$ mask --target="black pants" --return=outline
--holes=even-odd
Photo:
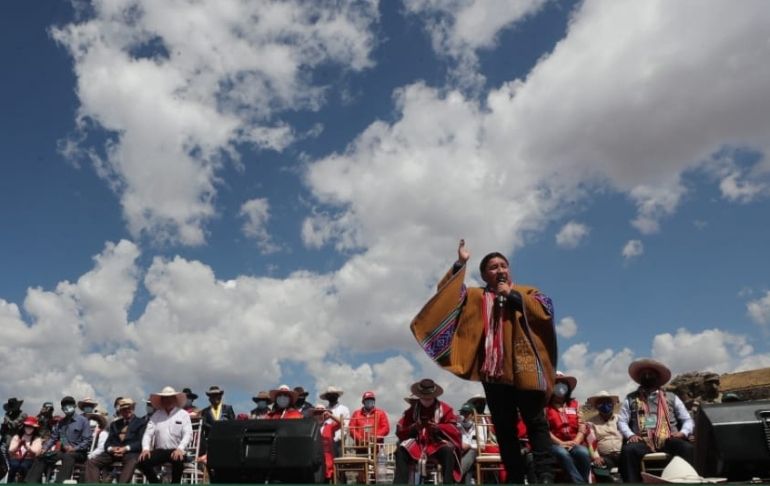
[[[521,447],[517,432],[517,417],[516,410],[526,425],[532,452],[535,472],[539,481],[553,480],[553,459],[550,453],[551,441],[548,424],[544,412],[546,398],[544,392],[519,390],[512,385],[487,383],[483,384],[500,450],[500,455],[508,476],[506,480],[510,483],[523,484],[526,471],[526,462],[521,453]]]
[[[58,452],[54,454],[41,456],[34,461],[25,478],[25,482],[30,483],[41,483],[43,474],[49,467],[53,467],[58,460],[61,460],[61,464],[55,478],[54,482],[61,483],[65,480],[72,478],[75,463],[84,463],[88,455],[84,452],[77,452]]]
[[[184,460],[180,461],[173,461],[170,456],[175,449],[156,449],[151,452],[150,458],[137,463],[136,468],[142,472],[150,483],[160,483],[161,481],[155,471],[155,467],[166,463],[170,463],[172,468],[172,483],[180,483],[182,474],[184,467]]]
[[[621,450],[619,467],[623,482],[642,483],[641,470],[641,462],[644,455],[653,452],[644,441],[632,443],[627,442],[623,445]],[[687,440],[675,438],[670,438],[665,441],[662,451],[674,456],[679,456],[686,460],[688,463],[693,464],[694,458],[694,445]]]
[[[455,466],[455,460],[454,451],[451,446],[443,446],[432,455],[428,457],[442,466],[443,484],[450,484],[454,483],[453,471]],[[403,447],[398,447],[395,454],[395,470],[393,484],[409,484],[409,467],[410,463],[416,463],[410,455]]]

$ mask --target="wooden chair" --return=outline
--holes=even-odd
[[[348,418],[343,418],[341,426],[341,456],[334,458],[334,471],[333,478],[334,484],[348,483],[348,473],[355,473],[357,482],[362,482],[369,484],[374,481],[375,467],[375,440],[373,431],[365,427],[350,427]],[[358,441],[353,437],[363,438]]]
[[[670,455],[664,452],[654,452],[643,455],[641,466],[641,471],[649,473],[661,473],[671,459]]]
[[[491,473],[498,475],[504,468],[501,457],[499,452],[487,452],[488,445],[496,445],[497,441],[494,432],[494,426],[490,415],[482,414],[474,414],[474,420],[476,431],[477,452],[476,463],[476,484],[483,484],[484,473]]]

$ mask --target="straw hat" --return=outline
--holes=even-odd
[[[656,386],[661,387],[671,379],[671,372],[668,367],[656,360],[649,358],[644,358],[635,361],[630,364],[628,370],[629,375],[635,382],[640,383],[642,371],[646,369],[651,369],[657,373],[659,378],[658,382]]]
[[[170,386],[166,386],[158,393],[154,393],[150,395],[150,401],[152,406],[157,410],[162,408],[161,403],[162,397],[176,397],[177,401],[177,406],[181,408],[185,405],[187,397],[184,392],[177,392],[174,388]]]
[[[707,478],[701,477],[693,467],[685,460],[679,456],[674,456],[659,476],[644,472],[641,473],[644,483],[686,483],[690,484],[697,483],[714,483],[725,482],[727,478]]]
[[[134,400],[128,397],[122,397],[117,403],[117,410],[121,410],[125,408],[135,408],[136,404]]]
[[[605,399],[609,398],[613,403],[613,407],[619,403],[619,397],[616,395],[610,395],[608,391],[602,390],[596,395],[592,396],[587,399],[587,403],[593,408],[596,408],[596,402]]]
[[[98,405],[98,403],[94,399],[90,397],[87,397],[77,402],[77,407],[82,410],[85,406],[91,406],[95,409]]]
[[[269,395],[270,401],[271,399],[274,403],[278,395],[288,395],[290,398],[290,406],[294,404],[298,397],[297,393],[288,386],[284,384],[273,390],[270,390]]]
[[[328,386],[326,390],[318,397],[323,400],[328,400],[328,395],[333,395],[342,396],[344,392],[343,391],[343,390],[338,388],[334,386]]]
[[[411,387],[411,393],[419,399],[426,398],[435,398],[443,394],[443,388],[434,382],[432,379],[426,378],[414,383]]]

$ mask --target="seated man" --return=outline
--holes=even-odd
[[[662,387],[671,379],[671,371],[660,362],[650,359],[641,359],[631,363],[628,370],[630,377],[640,385],[637,390],[626,396],[622,403],[618,419],[618,428],[626,440],[621,450],[619,469],[624,482],[641,483],[642,479],[640,472],[642,459],[645,454],[660,451],[679,456],[692,464],[694,456],[694,445],[686,440],[692,431],[694,424],[682,401],[673,393],[664,391]],[[678,428],[677,422],[681,423],[681,429]]]
[[[368,436],[375,439],[377,443],[382,443],[390,430],[388,417],[386,411],[375,406],[375,394],[371,391],[366,391],[362,397],[362,407],[354,411],[349,423],[350,434],[357,443],[364,443]]]
[[[618,417],[614,410],[619,401],[618,395],[610,395],[607,391],[602,391],[596,395],[589,397],[587,401],[588,405],[597,410],[598,414],[592,417],[585,422],[591,429],[589,435],[594,442],[592,462],[596,467],[603,468],[608,472],[619,465],[619,460],[623,437],[618,428]]]
[[[461,449],[461,439],[456,416],[451,406],[436,399],[444,390],[431,379],[424,379],[412,385],[411,392],[419,399],[410,408],[406,410],[397,425],[396,436],[401,441],[395,455],[396,466],[393,484],[407,484],[409,479],[409,464],[415,464],[423,472],[424,465],[423,460],[433,460],[443,467],[443,482],[448,485],[461,479],[460,466],[457,455]]]
[[[54,481],[60,483],[71,478],[75,464],[85,462],[92,443],[92,432],[87,418],[82,415],[76,413],[76,400],[70,396],[65,396],[61,401],[61,408],[64,416],[54,427],[50,436],[44,444],[42,450],[42,455],[37,458],[28,472],[26,483],[40,483],[46,469],[61,460],[61,465]]]
[[[478,452],[478,445],[476,425],[474,419],[474,407],[469,403],[465,403],[460,409],[460,420],[458,423],[461,434],[461,472],[464,484],[471,484],[471,480],[474,476],[472,471]]]
[[[85,471],[85,483],[100,483],[100,472],[112,469],[112,465],[116,462],[123,463],[118,483],[127,483],[131,482],[141,448],[141,443],[146,423],[135,415],[135,402],[130,398],[122,398],[118,403],[117,408],[119,417],[110,424],[104,452],[88,460]]]
[[[251,410],[250,417],[252,419],[267,419],[270,412],[269,406],[273,403],[267,391],[259,391],[256,396],[252,397],[252,401],[256,404],[255,408]]]
[[[176,392],[173,387],[167,386],[159,393],[151,394],[150,399],[155,411],[148,421],[142,439],[142,450],[138,459],[137,467],[145,476],[150,483],[159,483],[160,479],[154,470],[155,466],[170,462],[172,466],[172,483],[179,483],[183,472],[186,449],[192,438],[192,425],[189,413],[182,408],[187,400],[184,392]]]

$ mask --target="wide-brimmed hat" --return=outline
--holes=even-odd
[[[295,386],[293,390],[297,393],[298,397],[306,397],[310,394],[301,386]]]
[[[587,399],[587,403],[593,408],[596,408],[596,402],[605,399],[609,399],[613,402],[613,406],[619,403],[619,397],[616,395],[610,395],[608,391],[602,390],[597,394],[592,396]]]
[[[570,392],[574,390],[577,384],[577,379],[573,376],[567,375],[557,370],[555,377],[555,382],[562,382],[568,385]]]
[[[658,375],[659,379],[656,386],[660,387],[667,383],[671,378],[671,370],[662,363],[656,360],[649,358],[643,358],[635,361],[630,364],[628,370],[629,375],[635,382],[640,383],[641,372],[646,369],[653,369]]]
[[[482,402],[486,405],[487,401],[486,397],[484,395],[480,394],[476,394],[469,398],[466,403],[474,404],[475,403]]]
[[[701,477],[693,467],[685,460],[679,456],[674,456],[669,463],[663,470],[660,477],[646,472],[642,472],[642,478],[644,483],[714,483],[725,482],[727,478],[707,478]]]
[[[443,388],[434,382],[432,379],[427,378],[419,381],[411,385],[411,391],[418,399],[425,398],[435,398],[443,394]]]
[[[198,397],[198,395],[192,392],[190,388],[183,388],[182,393],[184,393],[186,397],[187,398],[193,400],[197,399]]]
[[[98,406],[98,402],[96,402],[93,398],[89,397],[87,397],[77,402],[77,406],[79,409],[83,409],[84,407],[89,405],[94,407],[94,409]]]
[[[321,404],[316,404],[311,410],[311,411],[313,415],[317,415],[322,414],[328,411],[327,407],[325,405]]]
[[[343,390],[334,386],[328,386],[326,390],[321,394],[319,395],[320,399],[324,400],[328,400],[328,395],[334,395],[341,396],[344,394]]]
[[[269,398],[274,402],[275,402],[277,395],[286,395],[290,396],[290,405],[294,404],[297,398],[297,393],[287,385],[281,385],[276,389],[270,390],[269,394]]]
[[[404,401],[410,405],[410,406],[420,399],[419,398],[413,395],[411,395],[407,397],[403,397]]]
[[[252,397],[252,401],[257,402],[261,400],[265,400],[269,404],[273,403],[269,393],[266,391],[259,391],[257,395]]]
[[[39,423],[37,417],[33,416],[28,416],[23,422],[24,427],[25,426],[29,426],[37,428],[39,427]]]
[[[115,407],[119,410],[126,408],[135,408],[136,404],[134,400],[128,397],[122,397],[117,403],[117,407]]]
[[[209,387],[209,389],[204,393],[208,396],[215,395],[223,395],[224,393],[224,389],[220,388],[219,386],[213,385]]]
[[[19,409],[24,402],[24,400],[20,400],[15,397],[13,397],[8,399],[6,403],[3,405],[3,409],[7,412],[10,409]]]
[[[184,407],[187,397],[184,392],[177,392],[174,388],[170,386],[166,386],[160,392],[150,394],[150,400],[151,404],[154,408],[158,410],[162,408],[161,401],[162,397],[176,397],[178,407]]]
[[[102,413],[97,412],[93,413],[87,413],[83,415],[90,420],[94,420],[98,423],[99,429],[105,429],[108,423],[107,416]]]

